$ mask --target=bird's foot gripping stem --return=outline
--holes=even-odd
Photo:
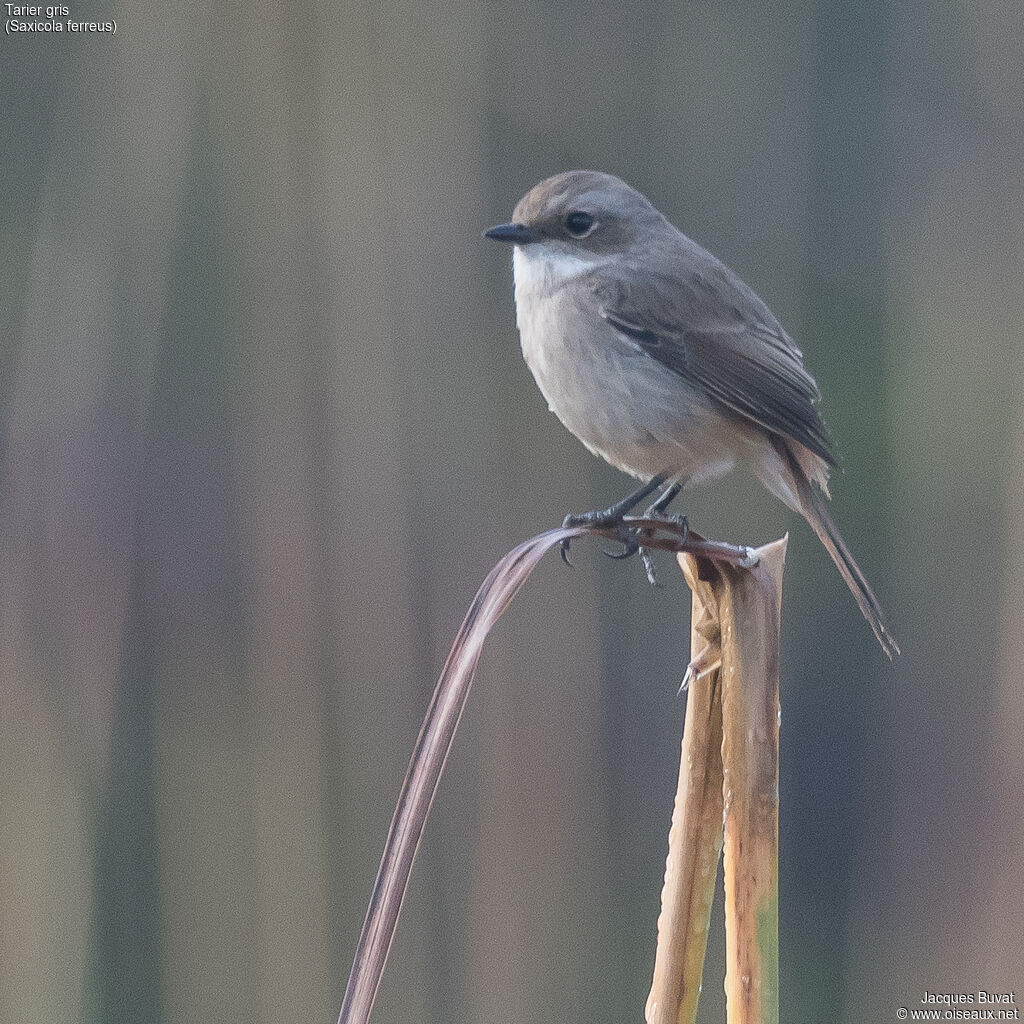
[[[668,476],[660,473],[636,491],[617,503],[605,509],[591,511],[575,515],[571,514],[566,516],[562,525],[566,528],[585,526],[606,529],[614,529],[618,532],[615,538],[623,545],[623,552],[611,556],[618,558],[626,558],[637,552],[640,547],[635,534],[623,521],[626,514],[647,497],[662,487]],[[560,556],[567,565],[571,565],[568,555],[570,543],[570,538],[560,543]]]
[[[604,514],[606,510],[567,516],[563,522],[564,527],[588,526],[601,535],[622,544],[622,551],[603,551],[607,557],[617,560],[623,560],[639,554],[645,569],[647,578],[652,586],[659,586],[651,553],[654,547],[676,550],[685,545],[690,532],[687,518],[682,515],[666,515],[648,510],[640,517],[634,518],[621,515],[611,517]],[[569,541],[565,540],[560,546],[560,555],[567,565],[571,565],[568,556]],[[666,531],[659,534],[659,527],[668,527]]]
[[[676,543],[684,546],[689,536],[689,524],[685,515],[667,515],[649,510],[644,514],[644,519],[656,521],[659,525],[664,524],[675,528],[679,534]],[[661,587],[656,575],[653,558],[651,553],[653,549],[641,543],[638,548],[648,581],[652,587]],[[640,528],[634,528],[634,533],[642,539],[645,534],[650,537],[652,531],[646,531]]]
[[[637,552],[639,548],[636,531],[626,524],[622,513],[616,514],[613,509],[606,509],[577,514],[566,515],[561,526],[568,528],[583,526],[591,527],[605,531],[614,531],[614,539],[622,544],[623,550],[619,552],[604,552],[610,557],[617,559],[628,558]],[[560,557],[566,565],[572,566],[568,556],[571,539],[567,538],[560,543]]]

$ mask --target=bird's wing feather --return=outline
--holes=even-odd
[[[791,437],[834,466],[829,440],[816,405],[820,397],[815,381],[803,364],[801,353],[761,300],[727,268],[716,261],[698,273],[666,275],[631,274],[631,283],[596,274],[590,287],[600,315],[662,365],[693,383],[733,413],[773,433]]]

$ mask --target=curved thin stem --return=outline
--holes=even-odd
[[[410,761],[390,828],[358,943],[337,1024],[366,1024],[373,1006],[408,885],[413,863],[452,742],[467,700],[484,640],[545,553],[565,541],[587,534],[620,540],[621,530],[583,525],[549,530],[517,546],[496,564],[481,585],[460,627],[433,694]],[[623,518],[623,522],[643,547],[657,548],[739,565],[751,565],[751,549],[704,539],[691,531],[679,519],[644,516]]]

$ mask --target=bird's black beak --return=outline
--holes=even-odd
[[[484,237],[517,245],[526,245],[536,240],[536,236],[531,228],[519,223],[512,222],[495,226],[484,232]]]

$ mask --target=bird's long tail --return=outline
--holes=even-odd
[[[785,441],[777,439],[775,446],[790,476],[799,501],[798,509],[813,529],[827,550],[853,595],[862,613],[872,629],[883,650],[890,659],[901,652],[899,646],[889,630],[884,613],[878,600],[832,519],[827,506],[825,494],[812,481],[799,458]]]

